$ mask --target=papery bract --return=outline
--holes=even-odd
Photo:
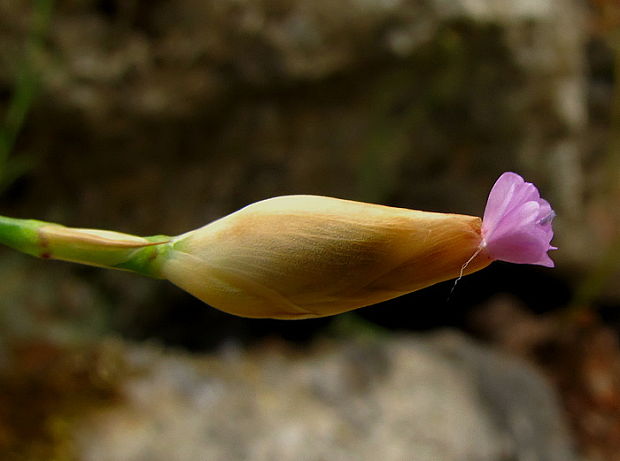
[[[227,312],[248,317],[303,318],[331,315],[387,300],[460,275],[464,263],[481,245],[481,221],[478,217],[411,210],[318,196],[284,196],[257,202],[206,226],[175,238],[171,242],[171,249],[161,266],[162,276],[211,305]],[[465,274],[480,270],[492,262],[487,254],[480,254],[467,265]]]
[[[484,214],[482,226],[482,248],[484,252],[494,259],[514,263],[535,264],[553,268],[554,263],[546,252],[557,248],[549,245],[553,237],[552,220],[555,215],[549,203],[540,197],[538,189],[531,183],[525,182],[523,178],[516,173],[506,172],[499,177],[490,192]]]

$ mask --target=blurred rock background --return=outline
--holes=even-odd
[[[52,459],[124,460],[159,459],[302,459],[377,459],[571,460],[573,450],[587,460],[620,460],[620,374],[618,336],[620,329],[620,88],[616,84],[620,60],[620,8],[615,0],[345,0],[178,0],[174,2],[130,0],[0,0],[0,208],[3,214],[141,234],[182,233],[255,201],[280,194],[313,193],[413,208],[481,215],[490,185],[501,172],[513,169],[538,185],[557,211],[555,270],[497,264],[461,281],[449,301],[450,283],[334,319],[294,322],[244,320],[216,312],[168,284],[125,274],[32,259],[0,249],[0,387],[0,448],[9,460]],[[419,333],[439,327],[457,329],[485,343],[479,346],[453,332],[458,341]],[[445,402],[432,393],[442,381]],[[522,428],[537,427],[530,438]]]

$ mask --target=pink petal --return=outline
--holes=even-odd
[[[516,263],[542,265],[548,267],[553,267],[554,263],[547,254],[548,250],[556,249],[549,244],[553,236],[552,221],[554,213],[549,203],[540,197],[538,190],[532,183],[525,182],[522,177],[515,173],[507,172],[500,176],[491,190],[485,210],[482,226],[483,248],[493,259]]]

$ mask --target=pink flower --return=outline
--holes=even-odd
[[[553,236],[552,221],[555,215],[549,203],[540,197],[538,189],[531,183],[525,182],[523,178],[516,173],[506,172],[499,177],[490,192],[486,206],[482,226],[482,248],[491,258],[513,263],[532,264],[553,267],[554,263],[546,252],[557,249],[549,244]]]

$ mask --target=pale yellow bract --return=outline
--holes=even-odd
[[[332,315],[384,301],[460,275],[465,263],[469,261],[462,275],[471,273],[490,265],[492,259],[479,250],[481,241],[481,219],[473,216],[425,212],[318,196],[299,196],[278,197],[255,203],[203,227],[172,239],[170,251],[161,264],[161,275],[183,289],[216,308],[235,315],[259,318],[299,319]]]

